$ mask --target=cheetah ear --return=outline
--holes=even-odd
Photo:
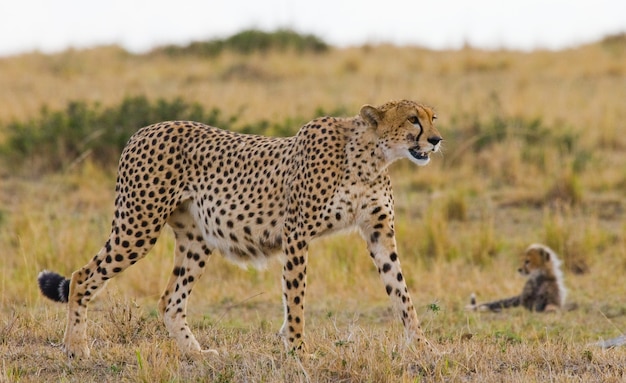
[[[540,249],[540,253],[543,257],[545,261],[550,261],[550,253],[544,249]]]
[[[360,116],[371,126],[375,128],[377,127],[380,121],[382,121],[382,113],[376,108],[370,105],[366,104],[360,110]]]

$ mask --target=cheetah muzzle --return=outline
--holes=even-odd
[[[430,152],[420,151],[420,147],[419,146],[415,146],[415,147],[409,149],[409,152],[415,159],[420,160],[429,160],[429,156]]]
[[[69,358],[87,358],[90,354],[87,336],[87,305],[108,281],[146,256],[166,225],[172,230],[175,238],[173,270],[157,307],[170,335],[183,352],[215,354],[216,350],[202,348],[187,323],[187,303],[193,287],[205,271],[210,256],[216,252],[236,263],[263,266],[274,256],[281,253],[284,320],[280,333],[288,350],[304,351],[304,306],[309,245],[313,239],[351,228],[357,229],[367,244],[369,254],[404,327],[407,341],[434,350],[423,334],[401,269],[395,237],[393,197],[388,166],[403,157],[421,166],[430,162],[430,154],[439,150],[442,138],[434,125],[436,116],[432,108],[412,101],[390,101],[378,107],[365,104],[353,118],[320,117],[307,123],[292,137],[276,138],[230,132],[196,122],[168,121],[141,128],[129,140],[120,157],[116,185],[115,212],[109,237],[96,255],[68,279],[53,272],[43,271],[38,278],[41,291],[48,298],[68,304],[64,348]]]

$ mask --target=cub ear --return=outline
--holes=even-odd
[[[366,104],[360,110],[360,116],[371,126],[375,128],[378,126],[379,122],[381,122],[383,117],[381,112],[376,107]]]
[[[550,261],[550,253],[544,249],[540,249],[540,253],[543,257],[545,261]]]

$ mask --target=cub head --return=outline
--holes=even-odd
[[[436,116],[432,108],[423,105],[412,101],[403,100],[389,102],[377,107],[365,104],[360,111],[360,115],[376,132],[380,144],[386,159],[390,163],[401,158],[407,158],[418,165],[422,166],[427,164],[430,160],[430,154],[439,150],[442,137],[434,125]]]
[[[530,245],[525,252],[523,258],[523,264],[518,270],[519,273],[523,275],[528,275],[537,270],[546,271],[552,271],[558,269],[560,262],[555,253],[547,246],[539,244]]]

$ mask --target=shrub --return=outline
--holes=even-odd
[[[51,111],[46,107],[42,108],[38,117],[25,121],[14,121],[1,128],[6,132],[6,139],[0,148],[0,156],[15,168],[27,170],[33,174],[64,169],[87,156],[97,163],[106,166],[116,164],[120,153],[129,138],[138,129],[158,121],[171,120],[194,120],[229,129],[235,119],[231,118],[223,120],[219,109],[213,109],[207,112],[198,103],[188,103],[179,98],[170,101],[161,99],[152,102],[144,96],[125,97],[119,105],[105,108],[98,104],[88,104],[83,101],[70,101],[65,110]]]
[[[605,37],[600,41],[600,46],[618,55],[626,52],[626,35],[625,31],[620,33],[613,34]]]
[[[571,154],[578,150],[578,137],[569,126],[549,126],[539,118],[530,118],[523,116],[511,116],[503,112],[498,94],[492,93],[489,102],[489,108],[495,112],[487,119],[479,119],[480,113],[468,115],[453,116],[452,125],[463,125],[467,128],[460,130],[451,139],[464,143],[461,152],[469,151],[478,152],[488,149],[496,145],[512,139],[521,142],[526,147],[544,147],[548,144],[557,147],[563,154]],[[538,153],[532,153],[532,157]]]
[[[168,45],[154,50],[153,53],[163,53],[170,56],[178,56],[191,55],[213,57],[218,55],[227,50],[243,54],[249,54],[258,52],[262,53],[270,51],[282,51],[293,50],[297,52],[302,52],[323,53],[329,49],[329,45],[319,38],[310,34],[300,34],[294,31],[287,29],[282,29],[272,32],[268,32],[253,29],[240,32],[225,39],[217,39],[201,42],[193,42],[186,46]]]
[[[529,119],[518,117],[504,117],[496,115],[489,121],[483,123],[477,122],[473,122],[471,130],[476,137],[475,148],[481,150],[496,143],[502,142],[509,138],[519,138],[524,144],[531,145],[538,145],[547,142],[553,143],[562,150],[567,153],[571,153],[574,149],[576,143],[577,137],[566,130],[558,134],[559,130],[545,125],[539,118]]]

